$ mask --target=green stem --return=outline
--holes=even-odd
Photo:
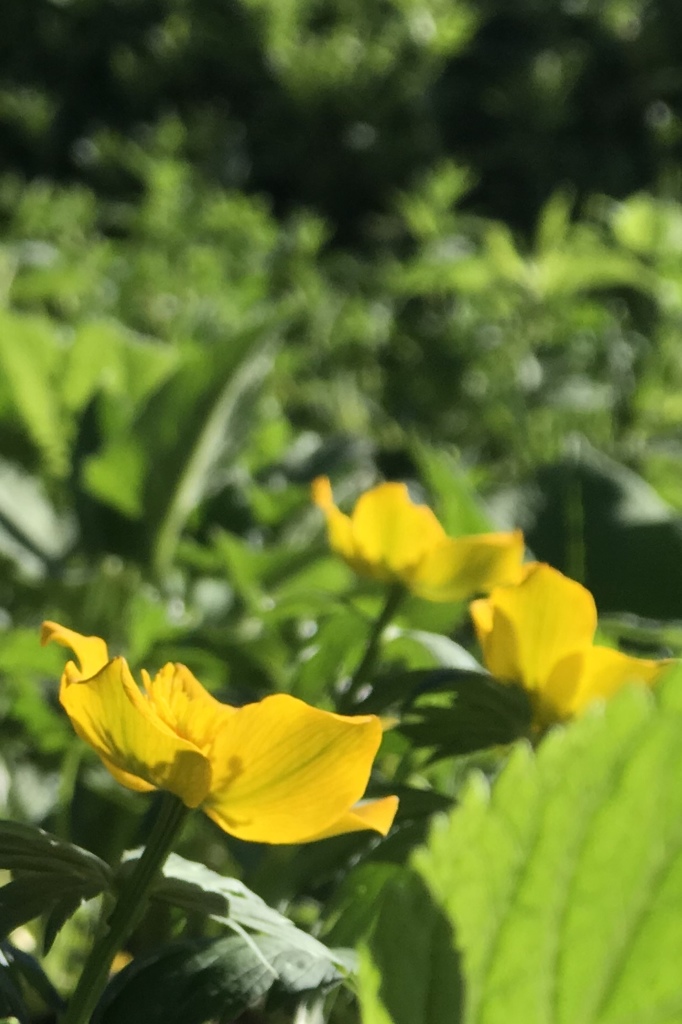
[[[340,710],[346,712],[352,709],[359,690],[373,672],[379,653],[382,635],[387,626],[396,613],[406,594],[405,588],[399,584],[393,584],[388,591],[385,603],[379,615],[372,626],[362,658],[353,676],[347,689],[339,702]]]
[[[108,922],[106,931],[96,942],[91,951],[61,1024],[88,1024],[108,980],[111,965],[115,956],[143,914],[152,887],[183,825],[188,809],[178,798],[169,793],[164,793],[159,812],[146,847],[129,876],[123,884]]]

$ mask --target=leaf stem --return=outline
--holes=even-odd
[[[164,793],[159,811],[146,847],[129,876],[123,884],[103,935],[97,940],[88,957],[61,1024],[88,1024],[107,982],[113,959],[143,914],[152,887],[181,829],[189,809],[174,794]]]
[[[400,584],[394,584],[389,587],[384,605],[379,615],[372,626],[363,655],[352,677],[349,685],[339,702],[340,711],[346,712],[352,709],[360,689],[370,676],[375,666],[379,653],[382,635],[385,629],[398,610],[406,595],[406,589]]]

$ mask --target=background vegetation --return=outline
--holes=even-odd
[[[585,582],[596,595],[605,635],[639,653],[682,651],[682,344],[682,11],[676,0],[381,0],[6,0],[0,7],[0,708],[0,801],[4,817],[44,827],[112,862],[145,837],[148,802],[117,787],[73,735],[55,699],[63,652],[37,646],[37,627],[44,617],[105,638],[136,667],[182,660],[218,695],[237,704],[282,689],[328,708],[358,661],[382,596],[331,558],[307,488],[314,475],[327,472],[346,503],[379,478],[406,479],[453,533],[521,525],[532,553]],[[408,671],[461,668],[469,635],[465,608],[411,601],[388,639],[371,709],[410,711],[412,727],[388,736],[374,789],[403,795],[398,830],[382,843],[361,834],[295,850],[246,847],[199,820],[180,853],[247,882],[256,893],[335,947],[353,946],[377,928],[361,979],[367,1022],[444,1020],[389,994],[377,1010],[372,995],[396,955],[381,943],[442,881],[435,844],[409,876],[395,874],[424,839],[432,815],[458,798],[480,709],[453,718],[440,735],[406,683]],[[64,927],[46,963],[57,989],[69,990],[92,918],[87,906]],[[159,909],[133,940],[138,957],[180,925]],[[31,1020],[51,1012],[45,982],[21,976]],[[352,996],[342,989],[325,1011],[340,1023],[359,1019]],[[432,936],[453,927],[433,903]],[[7,1013],[17,1008],[9,980],[0,991]],[[105,1020],[134,1020],[126,1003]],[[461,902],[452,920],[468,935]],[[262,1019],[289,1013],[273,1003]]]

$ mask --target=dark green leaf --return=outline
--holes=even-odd
[[[33,956],[5,941],[0,946],[0,953],[16,976],[20,976],[29,989],[33,990],[48,1007],[56,1011],[61,1011],[64,1006],[64,1002],[39,963]]]
[[[196,940],[172,944],[156,954],[138,958],[116,976],[107,989],[93,1018],[93,1024],[203,1024],[217,1018],[224,1024],[234,1020],[248,1007],[259,1001],[274,983],[275,975],[258,951],[236,935],[218,940]]]
[[[418,702],[413,705],[399,725],[400,732],[418,746],[433,749],[433,759],[467,753],[497,745],[510,743],[529,732],[531,719],[531,709],[526,693],[518,687],[498,683],[485,673],[459,673],[452,675],[448,687],[454,698],[451,704]],[[438,684],[440,693],[443,693],[443,673]]]
[[[233,935],[219,940],[198,940],[178,943],[157,954],[135,960],[116,977],[105,993],[92,1024],[201,1024],[216,1017],[226,1024],[263,998],[274,986],[278,993],[292,995],[323,989],[339,981],[341,976],[328,959],[300,948],[293,948],[273,935],[244,938]]]
[[[459,961],[449,920],[433,899],[421,878],[410,869],[403,869],[387,883],[383,892],[376,924],[368,941],[361,951],[360,966],[360,999],[364,1024],[457,1024],[461,1019],[462,990]]]
[[[154,899],[173,904],[185,910],[202,912],[216,921],[229,927],[236,926],[272,939],[278,950],[287,950],[293,955],[300,955],[329,964],[336,962],[334,953],[312,936],[298,928],[287,918],[270,907],[239,880],[222,876],[201,864],[186,860],[172,853],[163,866],[163,876],[154,887]],[[124,866],[128,871],[136,859],[129,856]]]
[[[514,496],[519,522],[525,529],[528,543],[537,558],[550,563],[585,584],[593,592],[600,612],[629,612],[656,619],[677,619],[682,608],[682,527],[677,512],[667,505],[641,477],[583,442],[576,455],[540,469],[533,480]]]
[[[111,870],[105,862],[90,852],[58,838],[34,826],[10,821],[0,821],[0,868],[12,871],[27,871],[49,874],[69,880],[87,882],[102,889],[111,886]]]

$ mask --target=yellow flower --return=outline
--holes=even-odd
[[[386,835],[398,807],[396,796],[360,803],[382,735],[381,723],[375,715],[347,717],[316,709],[289,695],[278,694],[239,708],[223,704],[210,695],[183,664],[166,664],[153,679],[143,670],[144,690],[139,689],[123,657],[110,658],[103,639],[85,636],[52,622],[43,623],[42,642],[55,641],[71,649],[79,662],[67,662],[60,685],[60,699],[78,735],[92,746],[113,776],[123,785],[140,792],[162,789],[175,793],[188,807],[199,807],[225,831],[243,840],[272,843],[299,843],[361,829],[372,829]]]
[[[593,639],[597,624],[597,611],[593,597],[587,589],[546,564],[532,563],[525,568],[525,576],[519,585],[495,588],[488,597],[472,602],[471,612],[487,669],[499,680],[518,684],[528,691],[534,710],[534,721],[538,728],[579,713],[596,698],[608,698],[628,683],[637,682],[652,685],[671,662],[634,658],[614,649],[593,645]]]
[[[385,582],[402,584],[417,596],[433,601],[458,601],[502,583],[512,583],[521,577],[524,546],[522,531],[476,535],[457,538],[448,537],[430,508],[412,503],[406,486],[401,483],[383,483],[366,492],[359,498],[351,515],[347,517],[334,503],[328,477],[318,477],[312,483],[312,499],[325,515],[330,546],[358,573]]]

